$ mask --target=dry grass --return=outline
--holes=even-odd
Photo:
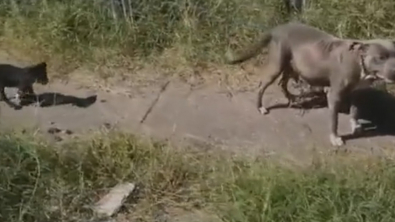
[[[395,221],[395,190],[394,165],[392,161],[360,157],[356,158],[340,157],[330,160],[326,158],[314,161],[311,165],[305,168],[292,169],[274,164],[262,159],[253,160],[242,157],[233,157],[215,152],[199,151],[192,149],[176,149],[166,144],[142,140],[132,135],[114,133],[107,135],[98,135],[91,138],[70,141],[60,145],[50,145],[28,134],[3,134],[0,138],[0,197],[0,221],[17,222],[44,221],[84,221],[92,218],[92,212],[89,207],[110,187],[121,181],[136,182],[139,190],[126,202],[125,208],[119,217],[133,221],[158,221],[167,213],[174,217],[182,213],[199,211],[209,215],[215,215],[218,221],[238,222],[279,221],[340,221],[360,222]]]
[[[153,78],[150,73],[177,75],[185,79],[209,77],[223,81],[234,81],[239,82],[248,81],[248,78],[244,78],[245,72],[224,68],[223,61],[225,53],[229,50],[235,50],[253,41],[259,33],[288,20],[289,16],[285,14],[282,1],[272,0],[231,0],[227,1],[211,0],[204,1],[174,0],[161,1],[157,0],[139,1],[122,0],[126,5],[125,10],[118,8],[118,16],[114,16],[115,8],[111,8],[111,1],[59,0],[49,1],[45,0],[23,1],[12,0],[0,2],[1,30],[1,41],[3,48],[17,49],[34,60],[48,60],[58,75],[62,75],[82,65],[107,78],[118,74],[133,81]],[[299,19],[342,37],[364,38],[379,37],[390,37],[394,36],[395,2],[388,0],[370,1],[366,0],[332,1],[317,0],[310,2],[303,15]],[[155,67],[155,72],[144,71],[146,67]]]

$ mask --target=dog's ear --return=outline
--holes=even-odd
[[[349,50],[351,51],[355,51],[366,52],[367,48],[368,50],[369,44],[364,43],[356,41],[353,42],[351,42],[349,46]]]
[[[47,67],[47,66],[46,62],[42,62],[38,65],[40,66],[45,67]]]

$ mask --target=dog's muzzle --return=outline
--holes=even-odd
[[[364,80],[368,80],[373,81],[379,79],[383,79],[383,77],[384,76],[378,75],[378,73],[374,71],[370,72],[368,72],[368,71],[365,64],[363,56],[361,54],[360,58],[361,74],[361,79]]]
[[[49,83],[49,81],[47,80],[41,80],[43,81],[39,81],[37,82],[43,85],[45,85]]]
[[[363,74],[361,78],[363,80],[374,80],[381,79],[381,77],[379,75],[375,74]]]

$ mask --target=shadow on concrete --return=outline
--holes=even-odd
[[[350,97],[345,100],[341,106],[340,112],[344,114],[349,114],[349,109],[352,102],[358,109],[358,118],[366,121],[367,123],[361,124],[364,130],[361,134],[355,135],[345,135],[343,139],[349,140],[358,138],[380,136],[387,135],[391,135],[395,136],[395,96],[392,94],[384,90],[365,85],[356,89],[351,93]],[[315,93],[304,99],[300,102],[292,105],[284,104],[277,104],[268,108],[269,110],[274,109],[284,108],[305,109],[309,110],[323,108],[327,107],[327,101],[325,93]]]
[[[268,107],[267,109],[270,111],[274,109],[283,109],[287,108],[300,109],[308,109],[306,110],[314,109],[318,109],[327,107],[327,100],[326,95],[325,93],[315,92],[316,93],[311,93],[308,95],[302,96],[302,99],[299,99],[299,101],[295,103],[290,105],[288,104],[276,104]]]
[[[31,95],[26,95],[21,99],[21,103],[19,103],[23,106],[27,106],[33,104],[37,104],[41,107],[49,107],[54,106],[71,104],[72,105],[81,108],[86,108],[90,106],[95,103],[97,99],[97,95],[90,96],[85,98],[81,98],[73,96],[61,94],[62,93],[41,93],[43,94]]]

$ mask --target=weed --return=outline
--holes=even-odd
[[[395,182],[394,173],[395,168],[394,163],[373,158],[365,159],[355,159],[339,158],[331,161],[324,159],[320,163],[304,168],[292,169],[263,160],[255,161],[241,157],[234,157],[216,152],[202,152],[191,149],[174,148],[166,144],[144,140],[128,134],[111,133],[110,135],[100,135],[85,139],[73,140],[61,145],[51,145],[27,135],[22,136],[3,134],[0,138],[0,197],[0,217],[2,221],[78,221],[90,219],[93,215],[90,208],[109,188],[122,181],[133,182],[139,186],[139,193],[135,194],[126,202],[125,209],[121,214],[127,218],[140,221],[154,221],[161,209],[170,214],[171,209],[182,209],[186,212],[197,210],[216,214],[221,221],[243,222],[278,221],[393,221],[395,217]]]
[[[0,2],[0,13],[2,29],[2,43],[8,47],[17,48],[28,53],[38,54],[52,60],[57,59],[62,63],[73,64],[92,64],[97,66],[126,67],[136,67],[137,63],[150,64],[154,62],[156,66],[176,68],[200,66],[207,64],[221,66],[226,51],[237,49],[251,42],[263,31],[291,19],[285,12],[283,2],[275,0],[233,0],[225,1],[213,0],[201,1],[179,0],[112,1],[54,0],[20,1],[13,0]],[[395,16],[392,12],[395,7],[395,2],[388,0],[371,1],[365,0],[337,1],[310,1],[303,13],[298,19],[341,37],[360,38],[392,37],[395,31],[393,21]]]

